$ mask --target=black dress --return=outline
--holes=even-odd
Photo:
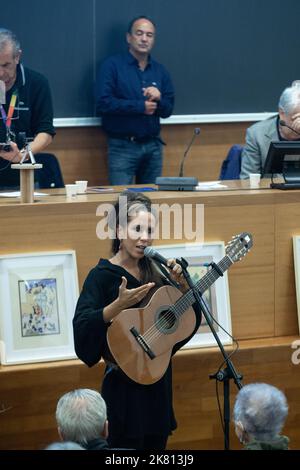
[[[177,427],[172,404],[172,370],[170,362],[166,372],[158,382],[150,385],[141,385],[128,378],[121,370],[107,367],[102,386],[102,394],[107,406],[109,426],[109,443],[115,447],[125,447],[124,442],[130,442],[131,448],[138,448],[146,435],[158,435],[166,437]],[[73,321],[75,348],[77,356],[90,367],[99,362],[101,358],[112,360],[107,341],[106,335],[109,324],[104,322],[103,315],[103,308],[111,303],[117,298],[122,275],[127,277],[127,289],[137,288],[142,284],[127,271],[121,267],[102,259],[96,267],[92,269],[86,279],[78,301]],[[172,352],[174,354],[182,345],[186,343],[197,330],[201,321],[201,314],[195,309],[197,320],[193,334],[175,346]],[[124,441],[125,437],[129,441]]]

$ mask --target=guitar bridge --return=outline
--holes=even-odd
[[[142,348],[147,355],[148,355],[150,359],[154,359],[156,357],[155,355],[147,343],[144,339],[142,335],[141,336],[134,326],[130,330],[130,331],[138,343]]]

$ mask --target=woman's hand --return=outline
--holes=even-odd
[[[117,299],[113,302],[104,308],[103,313],[103,318],[106,323],[112,320],[116,316],[123,310],[129,308],[134,305],[141,301],[147,294],[152,287],[154,287],[155,283],[151,282],[143,285],[137,288],[131,289],[126,289],[127,283],[127,279],[122,275],[122,281],[119,287],[119,294]]]
[[[155,283],[151,282],[143,285],[137,288],[131,289],[126,288],[127,284],[127,280],[123,275],[121,284],[119,288],[119,295],[117,300],[122,310],[130,307],[136,304],[142,300],[147,294],[152,287],[154,287]]]
[[[182,267],[177,263],[175,259],[169,259],[167,262],[170,272],[171,278],[177,283],[178,283],[182,292],[186,292],[189,288],[189,287],[183,275],[182,271]]]

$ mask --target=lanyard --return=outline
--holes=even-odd
[[[10,103],[7,115],[2,104],[0,105],[1,115],[5,125],[8,132],[9,133],[11,125],[12,117],[13,116],[17,98],[18,94],[18,90],[14,91],[11,97]]]

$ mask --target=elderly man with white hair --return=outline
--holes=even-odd
[[[235,430],[239,439],[244,445],[246,450],[288,450],[289,438],[280,434],[288,413],[288,407],[285,395],[278,389],[271,385],[263,383],[254,383],[245,386],[240,390],[236,398],[233,414],[234,414]]]
[[[248,128],[246,134],[246,142],[241,155],[241,167],[240,178],[245,179],[249,178],[250,173],[262,173],[271,141],[285,141],[300,140],[300,87],[298,84],[299,81],[294,81],[292,85],[284,90],[280,97],[278,105],[278,114],[262,121],[256,123]]]
[[[106,405],[104,400],[99,392],[89,389],[76,389],[65,394],[59,399],[56,410],[56,419],[60,438],[64,441],[71,441],[80,445],[87,450],[108,450],[109,448],[106,439],[108,435],[108,427]]]

